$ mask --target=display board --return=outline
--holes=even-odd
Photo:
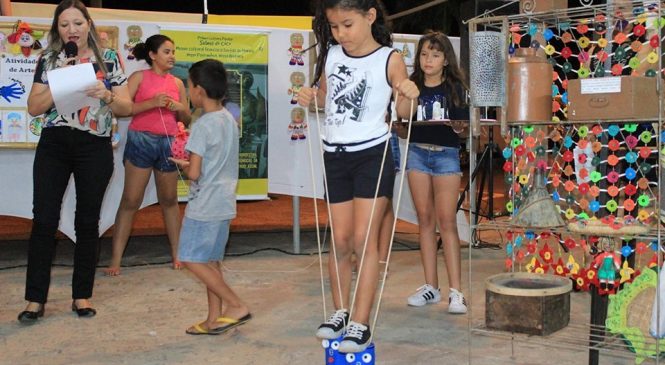
[[[176,46],[177,62],[172,73],[187,85],[188,69],[195,62],[209,58],[218,60],[224,63],[228,73],[228,94],[224,105],[235,118],[240,130],[239,180],[238,195],[248,199],[256,199],[265,198],[267,193],[267,156],[266,152],[268,140],[267,122],[268,120],[266,94],[268,75],[268,33],[242,33],[206,32],[204,28],[198,30],[163,27],[159,32],[174,40]],[[194,110],[192,124],[200,116],[201,110]]]
[[[32,116],[27,113],[27,101],[33,82],[34,72],[39,54],[47,45],[48,31],[51,25],[47,21],[29,22],[19,20],[15,22],[0,22],[0,148],[34,148],[40,136],[43,122],[43,118],[39,116]],[[96,29],[104,47],[116,48],[118,43],[118,28],[114,26],[102,26]]]

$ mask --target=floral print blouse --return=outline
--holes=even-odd
[[[64,115],[59,114],[54,105],[43,114],[44,121],[43,128],[62,126],[66,126],[89,132],[94,135],[102,137],[110,136],[113,115],[110,106],[103,101],[99,99],[99,106],[86,107],[75,113]],[[102,49],[101,52],[107,71],[106,76],[101,70],[94,56],[92,58],[82,59],[78,62],[83,63],[89,62],[93,64],[93,68],[96,74],[97,78],[103,82],[110,91],[112,87],[122,85],[126,83],[127,79],[124,73],[120,59],[116,51],[111,49]],[[43,54],[39,59],[36,67],[34,81],[36,83],[48,84],[47,71],[63,66],[66,57],[64,51],[59,53]],[[54,63],[50,62],[52,57],[57,57],[55,63],[56,67],[50,67]]]

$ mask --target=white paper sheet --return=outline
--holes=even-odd
[[[99,99],[86,96],[85,90],[96,85],[98,81],[91,63],[84,63],[76,65],[60,68],[47,72],[49,87],[57,110],[59,114],[64,115],[74,113],[83,108],[89,106],[95,106],[99,105]]]

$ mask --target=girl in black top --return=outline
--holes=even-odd
[[[437,247],[436,228],[438,222],[443,245],[449,285],[449,313],[461,314],[467,311],[466,303],[461,290],[461,266],[460,245],[456,222],[456,203],[458,199],[461,180],[461,172],[459,158],[459,138],[450,126],[439,124],[414,127],[412,130],[406,169],[411,193],[418,218],[421,255],[425,276],[425,284],[407,299],[410,306],[421,306],[441,301],[436,262]],[[448,37],[439,32],[429,32],[422,37],[418,44],[413,74],[409,78],[414,81],[420,90],[419,102],[427,119],[432,119],[433,114],[438,119],[468,120],[469,116],[465,98],[466,85],[462,72],[459,68],[453,48]]]

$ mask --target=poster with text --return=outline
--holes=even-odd
[[[18,20],[14,22],[0,22],[0,109],[3,118],[2,137],[0,141],[0,148],[34,148],[39,140],[44,121],[42,116],[30,116],[27,112],[27,101],[32,88],[37,61],[48,45],[48,32],[50,28],[50,22],[47,18],[36,21],[29,21]],[[101,25],[96,27],[102,47],[116,48],[118,43],[118,27]]]
[[[161,33],[173,39],[176,47],[177,61],[172,73],[187,85],[188,68],[195,62],[211,58],[223,62],[227,71],[228,81],[228,90],[225,106],[235,118],[240,128],[239,180],[238,195],[240,199],[263,199],[267,197],[268,178],[267,173],[268,120],[267,115],[268,47],[268,35],[261,34],[201,32],[161,29]],[[201,110],[193,110],[193,124],[200,115]]]

